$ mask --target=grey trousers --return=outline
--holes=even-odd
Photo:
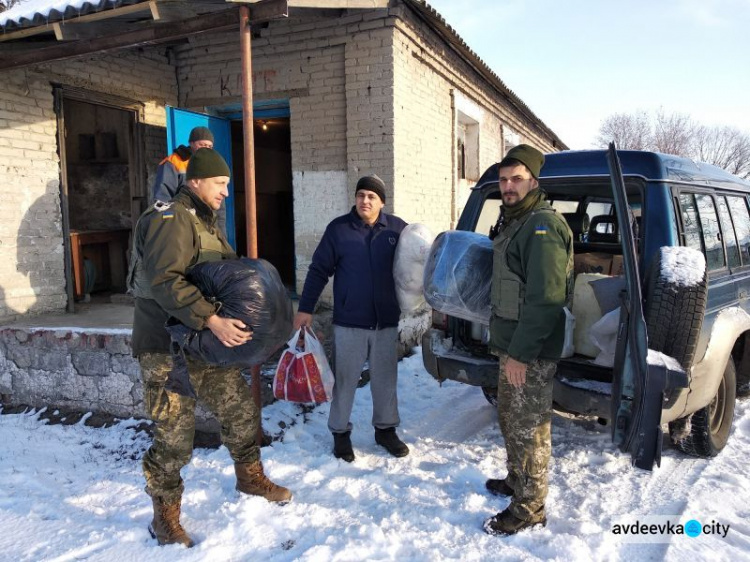
[[[398,331],[396,327],[376,330],[343,327],[334,325],[334,370],[335,380],[328,424],[329,430],[333,433],[341,433],[353,430],[350,418],[355,394],[364,364],[369,359],[370,382],[373,404],[372,424],[377,428],[384,429],[398,426],[400,422],[398,411],[397,386],[397,345]]]

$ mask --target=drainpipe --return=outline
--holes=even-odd
[[[258,259],[256,203],[254,145],[253,116],[252,63],[252,33],[250,17],[250,8],[246,5],[240,5],[240,39],[241,43],[243,126],[245,203],[247,253],[249,258]],[[253,400],[258,410],[259,420],[262,420],[261,411],[262,407],[260,365],[251,367],[251,380]],[[259,446],[263,443],[262,421],[260,421],[256,441]]]
[[[455,90],[450,90],[451,102],[451,117],[452,121],[451,136],[451,197],[450,220],[450,230],[455,229],[457,218],[457,177],[458,171],[456,163],[457,161],[457,113],[455,99]]]

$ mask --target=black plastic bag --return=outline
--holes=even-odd
[[[489,324],[491,309],[491,289],[493,262],[493,252],[492,243],[486,235],[465,231],[447,231],[438,235],[433,244],[425,267],[424,288],[425,299],[432,308],[444,314],[483,324]]]
[[[205,262],[194,266],[187,275],[188,280],[200,289],[205,298],[217,304],[219,316],[239,319],[253,331],[253,339],[241,346],[225,347],[209,329],[193,330],[172,317],[167,323],[166,328],[172,338],[174,351],[182,351],[192,357],[214,365],[248,367],[261,364],[286,342],[292,330],[292,303],[275,267],[263,259],[242,259]]]

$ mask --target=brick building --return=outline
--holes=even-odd
[[[241,252],[245,225],[243,212],[240,42],[236,22],[191,34],[187,23],[238,11],[222,1],[193,1],[191,9],[173,2],[112,1],[84,2],[73,0],[63,9],[24,13],[24,3],[0,17],[0,187],[0,319],[71,309],[77,293],[123,291],[127,238],[134,221],[145,206],[156,166],[166,153],[168,106],[184,108],[228,120],[234,165],[235,235]],[[254,26],[252,46],[260,254],[275,263],[287,283],[300,292],[313,251],[328,221],[352,207],[355,180],[365,173],[378,173],[389,187],[386,210],[439,232],[454,226],[473,181],[513,145],[523,141],[549,152],[567,147],[468,47],[435,11],[421,0],[320,1],[317,9],[294,7],[311,3],[289,0],[289,17]],[[190,33],[180,38],[88,53],[74,46],[88,36],[92,46],[136,26],[175,25],[175,21]],[[96,271],[96,286],[76,289],[76,241],[92,232],[105,234],[89,243],[87,260]],[[41,51],[55,52],[42,62],[32,62]]]

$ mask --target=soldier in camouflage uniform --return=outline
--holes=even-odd
[[[180,471],[191,459],[195,427],[195,399],[172,391],[167,383],[171,373],[170,339],[164,325],[170,315],[196,331],[208,328],[228,347],[241,345],[252,338],[252,334],[240,320],[217,316],[215,308],[185,276],[188,269],[198,263],[237,257],[216,225],[216,211],[228,195],[229,169],[222,157],[212,148],[200,148],[191,158],[186,171],[186,183],[170,203],[156,202],[139,218],[134,235],[129,286],[136,298],[132,340],[133,353],[139,359],[144,385],[144,399],[147,412],[156,423],[153,444],[142,460],[147,492],[152,498],[155,516],[148,529],[160,545],[178,543],[189,547],[195,544],[179,523],[183,487]],[[238,491],[261,496],[271,501],[287,502],[291,497],[289,490],[271,483],[264,474],[256,438],[259,426],[259,412],[239,368],[214,366],[188,357],[187,362],[190,381],[198,398],[208,406],[221,422],[221,437],[234,462]]]
[[[498,166],[500,188],[503,204],[499,221],[492,233],[494,255],[492,289],[492,315],[490,327],[490,348],[499,358],[498,403],[499,422],[506,446],[508,475],[505,479],[489,479],[485,485],[492,494],[512,497],[507,509],[485,521],[484,528],[491,535],[507,535],[546,522],[544,503],[547,494],[548,466],[551,453],[551,420],[553,378],[563,345],[565,332],[565,314],[563,309],[571,293],[573,262],[572,234],[564,218],[546,201],[537,179],[544,160],[542,153],[527,145],[520,145],[510,150]]]

